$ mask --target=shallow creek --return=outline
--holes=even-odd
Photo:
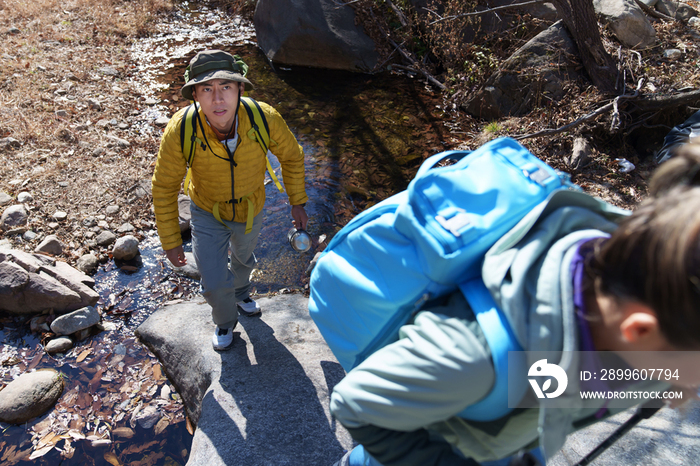
[[[257,295],[308,291],[307,268],[312,257],[349,220],[364,209],[405,188],[423,158],[445,149],[455,128],[446,128],[439,119],[443,112],[439,96],[432,94],[423,82],[386,72],[380,75],[362,75],[318,70],[273,68],[256,47],[253,25],[194,3],[183,3],[178,11],[158,25],[152,38],[140,40],[133,45],[132,56],[139,80],[131,84],[160,102],[146,111],[153,121],[159,116],[168,116],[189,103],[178,97],[185,65],[199,49],[220,48],[241,55],[251,68],[248,76],[256,87],[250,96],[273,105],[284,117],[304,149],[307,181],[309,232],[316,244],[309,253],[294,253],[287,241],[287,232],[292,225],[286,195],[278,193],[273,183],[268,184],[263,230],[255,253],[259,263],[253,277]],[[155,231],[140,244],[141,256],[131,267],[121,268],[112,262],[103,265],[95,277],[104,321],[115,326],[117,330],[96,332],[67,353],[53,357],[46,354],[36,333],[31,333],[24,319],[0,323],[2,378],[4,382],[29,369],[51,367],[63,372],[66,384],[64,394],[52,412],[25,425],[6,428],[0,443],[0,464],[12,464],[20,452],[34,451],[33,464],[94,465],[181,465],[186,463],[191,443],[191,431],[178,396],[155,357],[134,337],[134,329],[166,302],[189,299],[197,294],[197,282],[174,274],[162,255]],[[157,405],[163,414],[157,424],[147,427],[132,421],[146,405]],[[162,131],[146,121],[139,131],[154,133]],[[279,164],[273,159],[273,165],[279,173]]]

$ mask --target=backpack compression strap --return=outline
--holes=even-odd
[[[483,333],[490,350],[495,374],[495,382],[489,394],[478,402],[468,407],[456,415],[469,420],[484,422],[498,419],[505,416],[511,412],[513,408],[508,408],[509,392],[508,376],[518,370],[527,369],[526,356],[516,338],[505,316],[496,304],[481,278],[477,278],[461,284],[459,287],[469,304]],[[526,384],[522,383],[511,386],[510,393],[517,404],[526,393]],[[516,362],[509,372],[509,352],[514,352],[510,362]],[[526,380],[526,371],[524,376],[520,380]]]
[[[247,97],[241,97],[241,102],[246,110],[250,120],[252,127],[247,134],[249,138],[257,141],[261,146],[265,154],[266,160],[266,166],[271,178],[274,182],[280,192],[284,191],[272,168],[267,154],[270,143],[276,144],[276,142],[270,138],[269,129],[267,122],[260,106],[254,99]]]

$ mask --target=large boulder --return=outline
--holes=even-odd
[[[14,249],[2,248],[0,252],[0,311],[6,311],[15,314],[32,314],[51,309],[60,314],[96,304],[99,299],[99,294],[93,290],[94,280],[66,263],[41,254],[31,254]]]
[[[258,44],[270,61],[278,64],[366,72],[372,71],[378,61],[378,57],[373,40],[366,35],[362,27],[356,24],[355,12],[352,7],[332,0],[259,0],[254,13],[254,22]]]
[[[528,42],[503,63],[499,70],[488,79],[483,88],[476,92],[466,105],[467,112],[484,119],[492,120],[507,116],[520,115],[529,112],[534,104],[544,96],[549,99],[558,100],[564,96],[567,81],[577,78],[576,63],[569,57],[576,56],[577,50],[562,21],[558,21]]]
[[[24,373],[5,387],[0,393],[0,421],[5,423],[20,424],[43,414],[54,405],[63,392],[64,385],[63,378],[58,372],[52,369],[44,369],[29,373]]]
[[[642,9],[638,6],[634,0],[594,0],[594,8],[600,19],[613,33],[623,46],[630,48],[639,49],[649,47],[655,43],[656,35],[655,30]]]

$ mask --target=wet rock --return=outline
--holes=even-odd
[[[374,68],[378,60],[375,43],[366,34],[361,24],[356,22],[356,14],[351,6],[337,3],[333,0],[321,0],[313,2],[302,2],[290,0],[258,0],[254,15],[254,23],[258,44],[270,61],[281,64],[366,72]]]
[[[184,267],[173,267],[174,271],[179,274],[196,280],[201,280],[201,275],[199,270],[196,264],[193,253],[189,252],[185,252],[185,256],[187,263]]]
[[[112,253],[115,260],[129,260],[134,258],[139,254],[139,250],[138,246],[139,244],[138,239],[131,235],[126,235],[126,236],[119,238],[116,242],[113,248]]]
[[[65,246],[56,235],[49,235],[36,247],[34,251],[38,253],[43,253],[55,255],[61,255]]]
[[[91,447],[96,448],[106,448],[112,445],[112,441],[108,439],[98,438],[87,438],[90,442]]]
[[[48,309],[53,309],[58,312],[73,308],[81,303],[82,299],[78,293],[63,285],[43,271],[38,273],[30,273],[17,264],[6,260],[0,263],[0,309],[19,315],[38,313]]]
[[[110,245],[116,241],[116,235],[110,231],[106,230],[100,232],[95,240],[97,245],[105,247]]]
[[[89,306],[58,317],[51,323],[50,327],[53,332],[58,335],[70,335],[97,324],[100,320],[100,315],[96,308]]]
[[[151,405],[147,405],[140,410],[134,412],[130,422],[133,428],[137,424],[145,429],[149,429],[153,427],[160,419],[162,415],[159,409],[155,406]]]
[[[20,424],[43,414],[54,405],[63,392],[64,384],[63,377],[56,371],[52,369],[44,369],[29,373],[25,373],[7,385],[0,393],[0,421],[15,424]]]
[[[112,436],[115,438],[129,439],[133,437],[134,437],[135,433],[134,430],[128,427],[118,427],[112,430]]]
[[[73,341],[70,337],[66,336],[61,336],[53,339],[48,342],[45,347],[45,351],[51,355],[59,353],[63,353],[67,351],[73,347]]]
[[[28,217],[28,213],[25,207],[19,203],[6,208],[0,217],[0,230],[8,230],[19,227],[24,227],[27,223]]]
[[[12,196],[11,196],[4,192],[0,191],[0,206],[3,206],[8,204],[12,202]]]
[[[28,192],[22,192],[18,194],[17,199],[18,202],[23,203],[32,202],[33,200],[33,196]]]
[[[98,259],[93,253],[88,253],[80,257],[76,263],[77,269],[86,274],[91,275],[96,272],[99,265]]]

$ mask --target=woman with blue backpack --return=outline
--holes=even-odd
[[[528,385],[550,394],[549,382],[537,385],[533,377],[516,382],[528,388],[518,407],[494,419],[473,420],[460,415],[487,397],[502,376],[493,364],[501,356],[492,352],[487,329],[480,325],[464,292],[459,290],[426,303],[399,332],[399,340],[378,350],[354,367],[334,389],[331,399],[331,412],[360,445],[335,464],[339,466],[374,465],[418,465],[463,466],[507,464],[515,453],[529,450],[543,464],[561,449],[570,433],[644,401],[633,394],[659,394],[663,398],[675,390],[677,404],[695,396],[700,380],[700,231],[700,188],[685,182],[672,188],[658,187],[658,196],[646,200],[631,215],[578,191],[558,191],[548,199],[546,208],[534,211],[496,243],[484,256],[480,278],[510,327],[510,331],[527,358],[523,367],[529,377],[543,366],[536,356],[542,352],[558,355],[545,366],[558,366],[567,382],[557,379],[557,400],[542,397]],[[625,380],[584,378],[581,374],[605,374],[601,361],[590,354],[614,354],[623,370]],[[678,366],[660,378],[640,377],[648,368],[640,366],[669,364]],[[583,399],[585,390],[615,391],[620,399]]]

